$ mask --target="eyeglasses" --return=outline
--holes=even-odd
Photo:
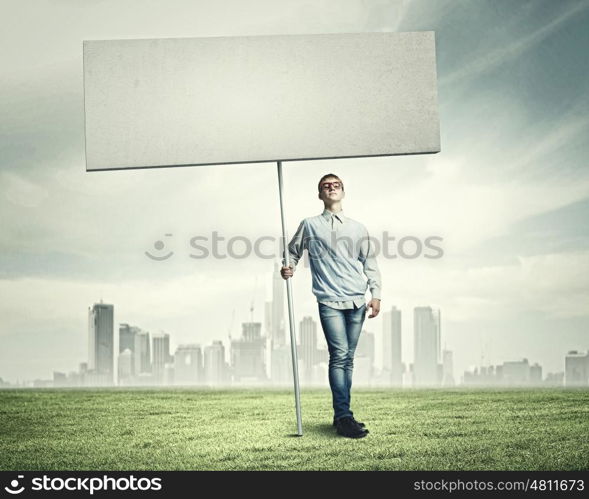
[[[335,190],[340,189],[342,186],[341,182],[326,182],[321,185],[321,189],[324,190],[329,190],[332,185]]]

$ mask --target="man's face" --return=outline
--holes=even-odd
[[[321,190],[318,197],[325,202],[342,200],[345,196],[345,192],[342,188],[342,182],[338,178],[328,177],[321,182]]]

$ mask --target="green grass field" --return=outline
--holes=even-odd
[[[354,416],[366,423],[371,432],[366,438],[357,440],[339,437],[331,425],[331,395],[328,389],[302,390],[302,406],[304,437],[297,438],[293,393],[287,390],[92,389],[0,390],[0,470],[410,470],[589,470],[589,390],[538,389],[534,390],[456,390],[353,390]]]

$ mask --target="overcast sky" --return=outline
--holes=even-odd
[[[87,308],[101,299],[115,305],[115,324],[127,322],[153,332],[169,332],[173,350],[179,343],[226,340],[234,309],[233,337],[241,333],[240,323],[250,319],[250,303],[254,302],[253,320],[264,322],[264,301],[270,298],[273,260],[258,258],[193,259],[190,237],[257,237],[281,235],[276,168],[273,164],[232,165],[86,173],[85,169],[82,64],[82,40],[105,39],[434,30],[436,34],[442,150],[438,155],[297,162],[284,164],[285,201],[289,234],[293,234],[301,219],[323,211],[315,189],[322,174],[335,171],[346,185],[345,214],[362,222],[377,238],[386,230],[392,238],[441,236],[442,259],[378,257],[383,280],[382,311],[394,305],[403,310],[404,361],[413,361],[412,315],[414,306],[433,305],[442,309],[442,342],[454,352],[457,378],[469,365],[527,358],[544,366],[544,372],[563,370],[566,351],[589,348],[589,140],[589,58],[589,2],[576,0],[361,1],[349,0],[80,1],[2,0],[0,111],[0,376],[6,380],[50,378],[53,370],[70,371],[87,359]],[[308,267],[293,278],[297,321],[307,314],[319,320]],[[382,317],[366,320],[365,327],[381,341]],[[146,258],[145,251],[160,255],[171,250],[174,256],[159,262]],[[153,247],[156,240],[166,243],[162,252]]]

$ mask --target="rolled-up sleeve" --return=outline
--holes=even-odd
[[[291,267],[295,268],[303,254],[303,252],[306,246],[305,231],[305,220],[301,221],[297,230],[295,234],[292,238],[288,246],[290,262],[289,263]],[[283,257],[282,262],[283,266],[286,266],[286,263],[284,251],[283,252]]]
[[[377,264],[374,246],[369,237],[368,231],[365,231],[360,244],[359,259],[363,265],[364,272],[368,280],[368,284],[372,297],[376,299],[381,299],[381,275]]]

